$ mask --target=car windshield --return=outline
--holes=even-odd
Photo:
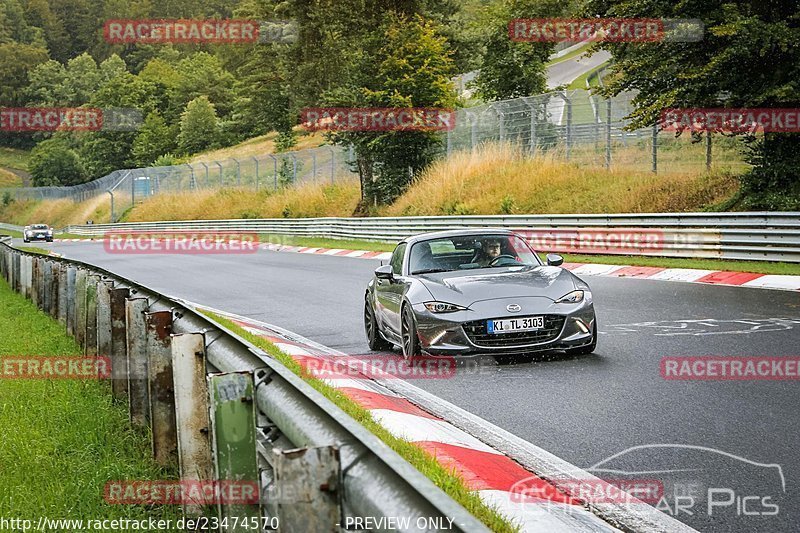
[[[488,234],[447,237],[418,242],[413,245],[410,252],[410,274],[418,274],[461,270],[528,265],[538,266],[542,264],[528,244],[518,236],[502,234]]]
[[[42,229],[48,229],[48,227],[47,225],[43,225],[39,224],[40,225],[33,225],[32,228],[35,229],[39,230]]]

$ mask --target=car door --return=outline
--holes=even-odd
[[[393,253],[389,263],[392,267],[395,278],[394,280],[388,280],[376,279],[376,295],[377,307],[376,314],[383,328],[383,331],[399,339],[399,316],[404,286],[402,282],[402,266],[407,244],[402,242],[396,248]]]

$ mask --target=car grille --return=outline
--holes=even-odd
[[[478,347],[496,348],[533,345],[544,343],[555,340],[559,335],[563,327],[566,317],[562,315],[544,315],[544,327],[540,330],[497,334],[487,334],[487,320],[481,320],[464,323],[462,326],[470,341]]]

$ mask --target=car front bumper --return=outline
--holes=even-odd
[[[557,304],[545,297],[525,297],[525,298],[486,300],[472,304],[468,310],[449,313],[430,313],[423,304],[413,305],[422,350],[433,355],[511,354],[561,350],[585,346],[592,343],[595,329],[595,313],[592,302],[588,299],[576,304]],[[488,320],[518,318],[531,316],[545,316],[545,327],[537,332],[492,334],[486,334],[485,325]],[[520,306],[520,312],[511,313],[506,308],[511,302]]]

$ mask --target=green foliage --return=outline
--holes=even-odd
[[[364,74],[358,84],[325,93],[326,104],[335,106],[403,108],[414,107],[451,108],[455,106],[455,96],[450,78],[453,72],[453,65],[446,39],[437,33],[439,26],[419,15],[408,15],[388,11],[374,33],[366,36],[376,48],[368,61],[360,66]],[[400,195],[441,149],[441,135],[428,131],[390,131],[386,132],[336,132],[330,135],[332,142],[343,145],[354,145],[356,157],[355,165],[360,175],[362,193],[362,211],[371,205],[391,202]]]
[[[554,48],[553,43],[537,43],[515,42],[510,39],[508,33],[509,21],[516,18],[540,18],[558,16],[563,11],[563,2],[552,0],[502,0],[488,10],[486,24],[487,30],[483,38],[483,44],[485,51],[478,76],[473,82],[477,95],[485,100],[501,100],[544,93],[546,89],[546,72],[545,65]]]
[[[167,153],[157,157],[152,163],[152,166],[157,167],[172,166],[182,164],[182,159],[171,153]]]
[[[77,154],[71,149],[63,138],[55,137],[41,142],[32,150],[29,165],[34,186],[72,185],[83,182],[85,177],[85,171]]]
[[[6,190],[3,194],[2,199],[2,203],[4,207],[6,207],[11,204],[14,200],[10,192]]]
[[[634,45],[621,43],[605,43],[601,46],[611,51],[615,59],[604,92],[613,95],[625,90],[637,90],[633,128],[655,123],[664,108],[721,107],[757,107],[796,108],[800,103],[800,10],[798,2],[731,2],[727,0],[712,0],[704,2],[674,2],[670,0],[657,0],[643,3],[639,0],[588,0],[585,13],[592,16],[627,17],[699,18],[705,26],[704,38],[698,42],[638,43]],[[797,134],[768,133],[759,141],[750,143],[749,160],[755,167],[742,180],[748,208],[769,208],[797,206],[800,180],[800,154]]]
[[[176,148],[175,137],[174,133],[161,116],[156,111],[148,115],[138,132],[133,142],[132,150],[133,162],[138,166],[149,166],[159,157]]]
[[[189,102],[184,112],[181,116],[180,131],[178,138],[178,147],[187,154],[196,153],[214,146],[218,140],[219,132],[219,125],[216,113],[215,107],[206,96],[200,96]]]
[[[517,206],[513,197],[509,195],[502,198],[499,208],[500,213],[505,214],[513,214],[518,210]]]

